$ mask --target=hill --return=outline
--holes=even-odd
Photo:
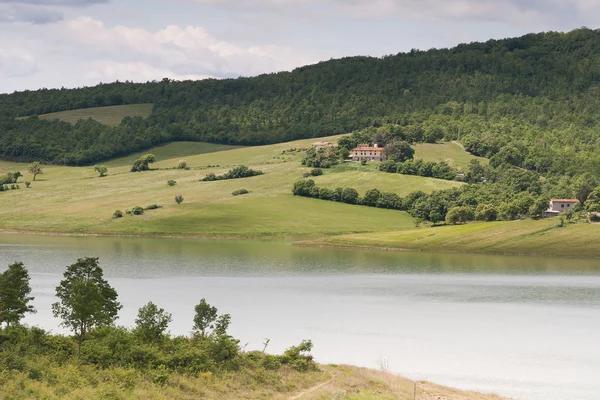
[[[118,126],[125,117],[139,117],[146,118],[152,113],[152,104],[134,104],[132,105],[112,106],[81,109],[45,114],[39,115],[38,118],[44,120],[51,120],[56,119],[74,124],[81,119],[86,119],[90,118],[95,120],[102,124],[110,126]]]
[[[379,58],[351,57],[299,68],[293,71],[248,78],[177,82],[167,80],[138,84],[120,82],[91,88],[31,91],[0,96],[0,109],[4,117],[0,123],[0,157],[8,160],[41,161],[71,165],[84,165],[146,149],[165,142],[186,140],[226,144],[259,145],[349,132],[369,127],[399,126],[401,135],[419,142],[433,142],[439,139],[458,140],[474,155],[490,158],[509,145],[518,151],[509,160],[515,165],[546,175],[578,175],[584,172],[600,174],[600,155],[598,151],[600,104],[597,99],[600,77],[600,31],[580,29],[568,33],[543,33],[508,39],[460,45],[452,49],[417,51]],[[29,120],[15,122],[12,118],[81,108],[153,102],[153,112],[146,120],[127,118],[116,128],[87,123],[67,125],[55,121]]]

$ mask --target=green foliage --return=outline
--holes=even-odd
[[[159,341],[163,336],[170,322],[172,322],[172,315],[163,309],[156,306],[153,302],[149,302],[138,310],[138,315],[135,321],[136,326],[133,332],[145,341],[152,342]]]
[[[212,306],[206,302],[207,301],[203,298],[198,305],[194,306],[195,314],[193,321],[194,323],[193,330],[199,334],[203,337],[207,336],[214,327],[214,325],[217,320],[217,311],[216,307]]]
[[[594,212],[600,212],[600,186],[597,186],[589,195],[585,203],[585,208],[587,211]]]
[[[29,303],[35,299],[31,295],[30,278],[27,270],[22,262],[17,262],[8,266],[8,269],[0,274],[0,324],[5,323],[7,327],[11,326],[18,325],[26,313],[36,313],[35,308]]]
[[[496,220],[498,216],[498,212],[496,207],[490,204],[481,203],[477,207],[475,213],[475,219],[478,221],[482,221],[491,222]]]
[[[145,154],[137,160],[134,163],[131,169],[131,172],[138,172],[145,171],[149,170],[149,164],[153,163],[157,160],[153,154]]]
[[[162,208],[162,206],[155,204],[153,204],[148,206],[143,210],[155,210],[161,208]]]
[[[241,195],[248,194],[251,192],[246,189],[240,189],[232,192],[232,196],[237,196]]]
[[[202,179],[199,181],[212,181],[233,179],[237,179],[263,175],[264,172],[257,170],[250,169],[246,166],[242,165],[234,168],[230,170],[226,173],[222,175],[218,176],[213,173],[209,173]]]
[[[312,356],[310,354],[313,346],[312,341],[308,340],[304,340],[297,346],[293,346],[287,349],[281,358],[281,362],[284,364],[287,364],[291,366],[295,369],[301,371],[307,371],[312,368],[316,368],[315,367]]]
[[[106,166],[102,165],[96,165],[94,168],[95,171],[98,172],[100,177],[102,177],[106,176],[108,172],[108,168]]]
[[[175,202],[179,205],[184,201],[184,198],[182,194],[177,194],[174,198]]]
[[[366,206],[375,207],[376,207],[379,200],[381,196],[381,192],[377,189],[370,189],[372,190],[368,190],[362,200],[362,204]]]
[[[385,154],[388,159],[397,162],[404,162],[414,157],[414,150],[407,141],[399,140],[395,140],[385,146]]]
[[[25,181],[26,188],[30,188],[31,184],[31,182],[27,181]]]
[[[543,196],[535,200],[533,204],[529,207],[529,215],[533,218],[540,218],[544,217],[545,213],[545,211],[549,208],[550,200],[549,198]]]
[[[144,213],[144,208],[139,206],[138,206],[131,208],[131,214],[136,215],[143,215]]]
[[[351,188],[344,188],[341,195],[341,200],[339,201],[349,204],[357,204],[359,201],[359,195],[357,191],[355,189]]]
[[[309,167],[320,168],[330,168],[338,164],[341,157],[339,152],[337,148],[333,147],[322,147],[316,148],[314,147],[307,150],[305,155],[302,160],[302,165]]]
[[[431,162],[420,160],[410,160],[400,163],[394,163],[396,169],[392,171],[392,165],[386,160],[385,171],[388,172],[396,172],[401,174],[427,177],[431,177],[439,179],[452,180],[456,179],[457,171],[451,167],[445,161],[437,162]]]
[[[454,225],[464,223],[475,220],[475,213],[472,207],[464,206],[461,207],[454,207],[449,209],[445,219],[447,224],[451,224]]]
[[[56,295],[60,300],[52,305],[53,315],[62,319],[61,325],[73,331],[78,337],[78,341],[80,348],[85,334],[95,327],[111,325],[117,318],[118,311],[123,307],[117,300],[117,293],[103,277],[103,272],[98,263],[98,258],[79,258],[77,262],[67,267],[64,278],[56,288]]]
[[[35,181],[37,176],[43,174],[43,170],[40,163],[39,162],[35,162],[28,168],[28,172],[33,175],[33,181]]]
[[[310,171],[310,176],[311,176],[315,177],[323,175],[323,170],[320,168],[315,168]]]
[[[113,214],[113,219],[123,218],[123,214],[121,210],[116,210]]]
[[[519,206],[514,202],[504,202],[499,205],[498,211],[498,215],[502,220],[507,221],[516,220],[521,215]]]
[[[178,183],[174,180],[170,180],[167,182],[168,186],[172,186],[171,187],[176,185]]]

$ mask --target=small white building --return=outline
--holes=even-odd
[[[546,216],[554,216],[564,212],[569,212],[567,211],[573,210],[576,204],[580,203],[580,201],[576,199],[551,199],[550,203],[549,208],[546,212]]]

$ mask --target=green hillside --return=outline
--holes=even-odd
[[[38,118],[45,120],[49,120],[56,119],[74,124],[81,119],[86,119],[91,118],[105,125],[116,126],[120,124],[124,117],[139,117],[146,118],[152,113],[152,104],[134,104],[128,105],[88,108],[84,109],[72,110],[46,114],[39,115]]]

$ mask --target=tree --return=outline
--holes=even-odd
[[[460,207],[454,207],[448,210],[446,217],[446,223],[455,225],[456,224],[465,223],[469,221],[473,221],[475,218],[474,210],[470,207],[466,206]]]
[[[600,212],[600,186],[599,186],[592,191],[587,198],[585,204],[585,208],[587,211],[594,212]]]
[[[367,191],[363,199],[362,204],[368,206],[375,207],[381,195],[380,191],[377,189],[372,189]]]
[[[134,164],[131,169],[131,172],[137,172],[149,170],[149,164],[154,163],[156,159],[154,155],[152,154],[146,154],[144,155],[134,162]]]
[[[43,174],[43,171],[40,163],[39,162],[35,162],[28,168],[28,172],[32,174],[33,174],[33,181],[35,181],[37,176]]]
[[[56,294],[60,301],[53,304],[52,307],[54,316],[62,319],[61,325],[71,330],[77,335],[78,345],[78,355],[80,355],[82,342],[85,334],[95,327],[111,325],[118,318],[117,313],[123,307],[117,300],[117,293],[103,277],[103,272],[98,263],[98,258],[88,258],[79,258],[76,263],[68,266],[64,274],[64,278],[56,288]]]
[[[139,335],[142,339],[150,342],[157,341],[160,339],[168,327],[169,323],[172,322],[172,315],[168,313],[162,308],[158,308],[153,302],[149,302],[138,310],[138,315],[135,321],[136,324],[135,333]]]
[[[100,177],[104,177],[107,175],[108,169],[106,166],[102,165],[96,165],[94,168],[95,171],[98,172]]]
[[[414,150],[407,141],[394,141],[385,146],[385,153],[388,159],[397,162],[403,162],[410,159],[414,158]]]
[[[10,265],[7,270],[0,274],[0,324],[5,323],[7,327],[11,325],[18,325],[26,313],[36,313],[35,308],[29,303],[35,299],[31,295],[30,279],[29,274],[23,263],[18,262]]]
[[[444,221],[444,217],[440,211],[436,210],[433,210],[429,215],[429,219],[432,223],[434,226],[443,221]]]
[[[341,202],[343,202],[349,204],[355,204],[357,203],[359,199],[359,195],[357,191],[355,189],[351,188],[344,188],[341,195]]]
[[[203,297],[198,305],[195,306],[195,315],[193,320],[194,324],[193,328],[196,332],[200,333],[202,337],[205,337],[214,326],[214,324],[217,319],[217,308],[208,304]]]
[[[542,218],[545,214],[545,212],[549,207],[550,200],[545,197],[541,197],[534,201],[534,203],[530,206],[529,211],[529,215],[533,218]]]
[[[175,196],[175,200],[178,205],[182,203],[184,200],[184,196],[183,198],[182,194],[179,194]]]
[[[478,221],[485,221],[489,222],[496,221],[498,214],[496,207],[490,204],[486,204],[482,203],[477,206],[475,213],[475,219]]]

